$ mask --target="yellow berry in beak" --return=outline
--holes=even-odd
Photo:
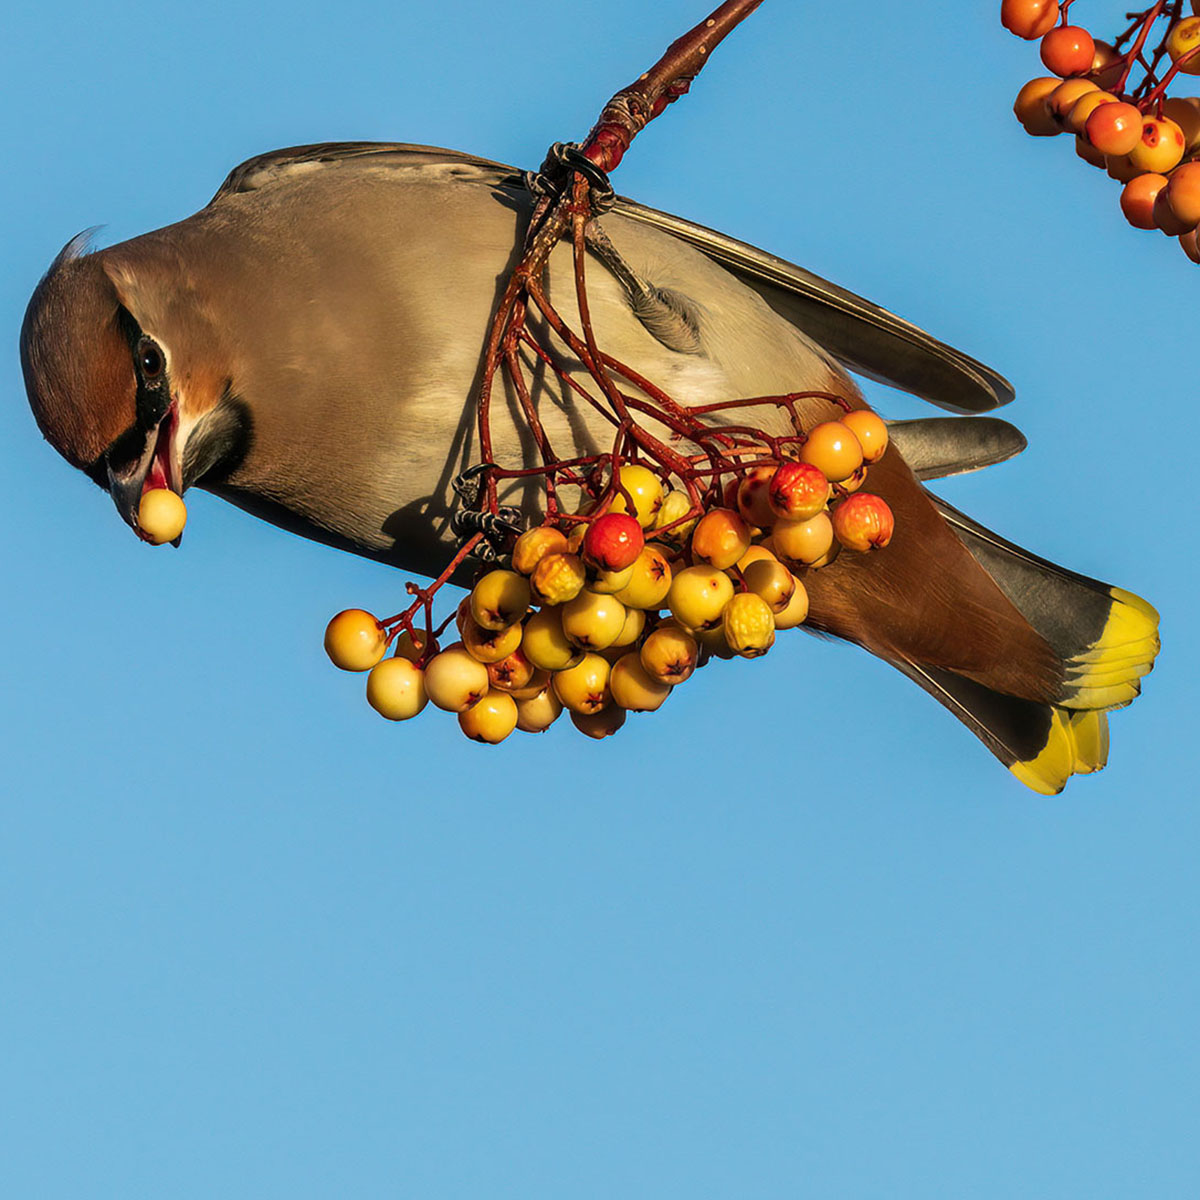
[[[187,522],[187,510],[182,498],[172,490],[164,488],[150,489],[143,494],[139,507],[138,518],[139,529],[147,540],[156,546],[172,541],[181,535]]]

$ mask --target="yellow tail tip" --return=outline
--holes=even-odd
[[[1119,588],[1110,588],[1111,606],[1101,635],[1085,649],[1066,662],[1064,705],[1080,709],[1110,709],[1128,704],[1139,694],[1141,678],[1150,671],[1159,649],[1158,629],[1159,615],[1152,605],[1137,595]]]
[[[1100,711],[1069,712],[1055,707],[1045,746],[1034,759],[1013,763],[1009,769],[1021,783],[1041,795],[1054,795],[1061,792],[1072,775],[1093,773],[1106,765],[1109,746],[1107,714]]]

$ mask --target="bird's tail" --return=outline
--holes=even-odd
[[[1060,695],[1050,704],[1008,696],[939,667],[893,659],[893,663],[960,718],[1025,785],[1046,795],[1060,792],[1072,774],[1089,773],[1105,766],[1108,750],[1107,712],[1128,705],[1140,692],[1141,680],[1151,669],[1159,647],[1157,611],[1140,597],[1070,571],[1038,557],[996,535],[935,497],[934,503],[979,564],[1059,657],[1063,670]]]

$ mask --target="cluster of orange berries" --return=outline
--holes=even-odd
[[[428,704],[456,714],[466,736],[495,745],[516,730],[541,733],[567,711],[578,730],[597,739],[618,731],[629,712],[654,711],[709,658],[758,657],[772,648],[777,631],[795,628],[808,616],[808,597],[801,575],[832,562],[842,548],[863,551],[888,545],[894,529],[893,515],[883,498],[860,491],[868,466],[881,458],[889,442],[885,423],[872,412],[859,410],[812,428],[796,460],[751,468],[729,482],[720,505],[700,514],[686,489],[665,489],[659,474],[640,464],[621,465],[607,510],[565,532],[547,522],[518,537],[508,566],[483,573],[456,611],[459,640],[441,650],[428,635],[386,626],[362,609],[345,610],[328,623],[324,646],[336,667],[368,672],[367,699],[382,716],[397,721],[417,716]],[[394,654],[383,658],[394,637]]]
[[[1144,58],[1137,43],[1126,55],[1080,26],[1062,23],[1059,0],[1002,0],[1001,23],[1014,34],[1028,40],[1040,39],[1041,59],[1052,75],[1032,79],[1022,87],[1014,104],[1014,114],[1032,137],[1074,133],[1077,155],[1124,185],[1120,200],[1123,213],[1132,226],[1176,236],[1191,261],[1200,263],[1197,229],[1200,224],[1200,97],[1166,97],[1162,87],[1151,88],[1138,102],[1125,90],[1131,66]],[[1200,15],[1173,21],[1164,35],[1161,48],[1177,73],[1200,75]],[[1145,32],[1161,14],[1152,10],[1143,19]],[[1200,0],[1192,0],[1193,13],[1200,12]]]

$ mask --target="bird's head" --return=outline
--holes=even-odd
[[[41,432],[63,457],[109,491],[121,517],[140,535],[137,510],[144,491],[166,487],[180,494],[231,452],[231,433],[221,410],[230,385],[208,354],[209,369],[201,370],[197,344],[197,315],[154,247],[128,243],[103,252],[88,253],[86,233],[68,243],[37,287],[27,309],[21,333],[21,358],[29,401]]]

